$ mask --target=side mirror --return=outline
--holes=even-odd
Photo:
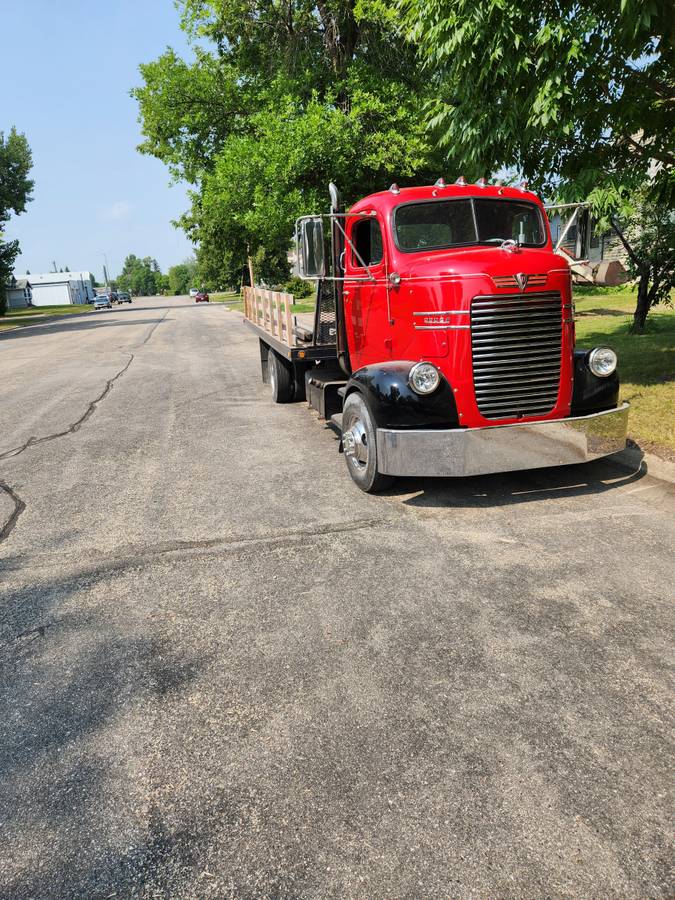
[[[316,279],[325,277],[325,261],[323,223],[321,217],[303,217],[296,223],[296,242],[297,264],[299,276],[306,279]]]

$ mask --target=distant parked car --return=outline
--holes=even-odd
[[[117,301],[119,304],[123,303],[127,303],[131,304],[132,300],[130,293],[125,291],[121,291],[123,292],[118,292],[117,297]]]
[[[200,292],[197,288],[193,288],[189,290],[189,295],[191,298],[195,298]]]
[[[208,293],[204,291],[199,291],[195,296],[195,303],[204,302],[210,302]]]
[[[100,294],[95,298],[94,303],[94,310],[107,309],[112,309],[112,302],[111,298],[109,294]]]

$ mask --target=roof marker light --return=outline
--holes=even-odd
[[[400,190],[399,186],[395,183],[394,183],[389,187],[389,191],[393,194],[399,194]]]
[[[446,183],[443,177],[439,177],[435,183],[434,187],[437,187],[442,188],[446,186]]]
[[[457,179],[455,183],[456,185],[465,186],[467,184],[466,180],[463,175],[460,175]]]
[[[482,188],[486,187],[487,183],[485,177],[481,177],[476,181],[476,185]]]

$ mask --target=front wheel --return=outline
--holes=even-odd
[[[376,427],[364,398],[358,393],[352,393],[347,397],[342,414],[342,442],[345,459],[350,476],[360,489],[368,493],[374,493],[387,488],[393,483],[393,478],[378,471]]]

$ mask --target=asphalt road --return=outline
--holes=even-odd
[[[239,898],[646,897],[673,896],[670,768],[672,760],[673,495],[663,483],[604,464],[449,482],[405,480],[385,496],[365,496],[350,484],[333,434],[300,404],[274,407],[260,382],[257,343],[236,315],[219,306],[158,298],[109,312],[11,332],[0,337],[0,890],[2,898],[141,897]]]

